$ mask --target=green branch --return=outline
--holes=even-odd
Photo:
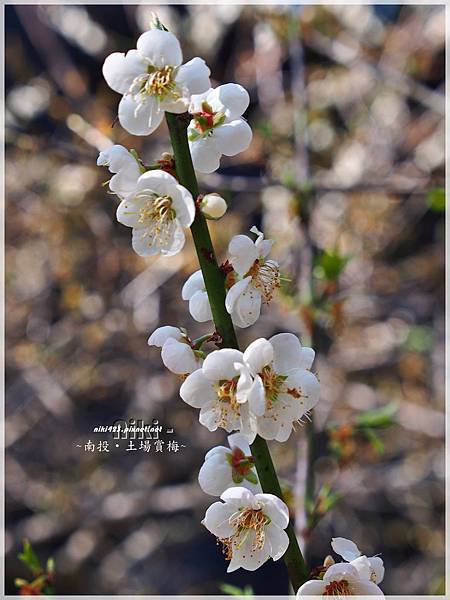
[[[199,262],[203,275],[217,333],[222,337],[222,347],[230,347],[238,349],[238,344],[231,317],[225,309],[225,295],[224,274],[219,268],[206,221],[201,212],[197,210],[196,216],[191,228]],[[187,115],[177,115],[166,112],[166,117],[175,159],[176,170],[180,183],[190,191],[195,200],[199,194],[198,184],[192,162],[187,137]],[[266,493],[270,493],[282,498],[282,494],[280,486],[266,441],[257,435],[251,448],[262,489]],[[308,569],[299,547],[292,523],[290,522],[286,531],[289,537],[289,547],[283,557],[295,592],[308,577]]]

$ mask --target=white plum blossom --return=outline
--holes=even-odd
[[[126,148],[121,145],[113,145],[109,148],[100,152],[97,161],[97,166],[104,166],[108,167],[110,172],[114,174],[109,182],[109,187],[112,192],[123,198],[135,189],[137,181],[141,174],[141,169],[137,160]]]
[[[331,544],[334,551],[356,568],[359,574],[363,579],[367,579],[376,584],[382,583],[385,571],[383,561],[379,556],[368,557],[362,554],[356,544],[350,540],[340,537],[332,539]]]
[[[250,127],[242,117],[249,104],[249,94],[241,85],[229,83],[192,96],[189,111],[193,117],[188,127],[188,139],[194,167],[198,171],[204,173],[211,173],[219,168],[221,155],[232,156],[244,151],[249,147],[252,139],[252,132]]]
[[[385,597],[380,588],[373,582],[361,577],[357,569],[351,563],[336,563],[326,569],[323,579],[312,580],[308,581],[301,586],[297,593],[297,598],[301,598],[311,596],[333,596],[343,598],[350,596],[374,596]]]
[[[247,488],[254,493],[258,493],[262,491],[255,469],[254,462],[248,442],[246,437],[239,433],[234,433],[228,437],[229,448],[222,446],[212,448],[205,456],[205,460],[200,470],[198,477],[200,486],[204,492],[213,496],[220,496],[227,488],[239,486]]]
[[[280,285],[280,274],[278,262],[267,258],[272,248],[273,240],[265,240],[264,235],[256,227],[252,227],[250,231],[258,236],[254,242],[247,235],[235,235],[228,245],[229,259],[237,276],[236,280],[231,286],[226,295],[226,309],[233,319],[233,323],[239,327],[244,328],[254,324],[259,317],[262,303],[268,303],[273,296],[274,292]]]
[[[117,211],[117,218],[119,222],[133,229],[132,244],[134,251],[141,256],[149,256],[159,253],[170,256],[178,253],[183,248],[185,241],[185,235],[183,229],[191,225],[195,216],[195,206],[192,196],[188,190],[179,184],[173,176],[166,172],[159,170],[152,170],[141,175],[137,181],[135,188],[119,205]]]
[[[238,401],[237,394],[237,388],[239,376],[238,368],[243,359],[243,353],[235,349],[225,348],[211,352],[205,359],[202,367],[189,375],[183,383],[180,389],[180,396],[189,405],[200,409],[199,422],[212,432],[220,427],[229,432],[237,430],[246,435],[251,443],[256,435],[252,426],[247,402],[245,397]]]
[[[271,557],[275,561],[281,558],[288,548],[289,540],[285,530],[289,522],[289,513],[286,504],[275,495],[262,493],[255,494],[243,487],[236,487],[226,490],[221,496],[222,502],[216,502],[209,507],[202,522],[205,526],[219,541],[223,545],[226,557],[230,561],[227,571],[232,572],[241,567],[252,572],[260,567]]]
[[[215,193],[205,194],[202,199],[200,204],[200,208],[202,212],[206,218],[216,220],[221,218],[225,213],[227,209],[227,204],[225,200],[219,194]]]
[[[248,402],[251,414],[255,415],[257,433],[263,438],[283,442],[288,439],[295,423],[301,420],[316,404],[319,398],[319,382],[310,370],[315,354],[313,349],[302,346],[298,338],[291,333],[280,333],[268,339],[260,338],[251,343],[244,352],[242,364],[236,365],[240,372],[236,393],[238,402]]]
[[[156,329],[150,336],[148,340],[148,345],[161,348],[161,357],[164,365],[172,372],[179,375],[185,375],[191,373],[201,367],[203,360],[201,352],[194,350],[187,334],[177,327],[169,326],[163,326]]]
[[[206,289],[203,276],[202,271],[198,270],[189,277],[184,284],[182,290],[182,299],[188,301],[189,301],[189,310],[192,317],[199,322],[204,322],[212,320],[212,314]]]
[[[159,29],[151,29],[141,35],[137,41],[137,48],[130,50],[126,53],[115,52],[108,56],[103,65],[103,75],[110,88],[123,95],[118,108],[118,115],[121,125],[130,133],[136,135],[149,135],[160,125],[165,111],[173,113],[184,113],[188,108],[191,95],[203,93],[210,88],[210,70],[201,58],[196,57],[184,64],[181,48],[177,39],[172,33]]]

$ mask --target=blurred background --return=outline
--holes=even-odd
[[[225,258],[229,237],[257,225],[275,240],[274,253],[289,280],[255,326],[238,332],[241,345],[282,330],[296,332],[318,350],[314,367],[321,381],[321,400],[315,412],[314,484],[320,500],[309,519],[304,518],[305,448],[312,426],[300,428],[285,445],[270,444],[312,566],[323,563],[332,535],[352,538],[367,555],[381,553],[387,568],[383,589],[386,594],[444,594],[444,52],[444,6],[269,6],[19,5],[6,7],[6,375],[6,592],[15,594],[14,577],[28,575],[16,555],[27,537],[41,558],[55,557],[57,594],[221,594],[220,584],[251,585],[254,593],[283,594],[289,591],[284,564],[270,562],[253,574],[241,571],[228,575],[220,549],[199,522],[212,499],[203,494],[195,480],[205,452],[226,439],[222,432],[211,433],[198,424],[197,413],[178,398],[178,379],[162,367],[158,350],[147,347],[147,335],[160,324],[184,325],[195,338],[208,331],[208,325],[193,322],[180,295],[181,285],[198,264],[191,243],[175,258],[140,259],[131,249],[129,229],[115,222],[116,199],[102,185],[111,175],[95,165],[98,152],[114,142],[136,149],[148,165],[170,149],[165,124],[149,138],[132,137],[114,122],[120,97],[106,86],[100,70],[105,56],[114,51],[128,51],[150,24],[152,10],[180,39],[186,61],[199,54],[210,65],[214,85],[234,81],[248,88],[252,102],[246,114],[255,134],[248,152],[223,161],[219,172],[199,178],[202,191],[220,191],[230,203],[225,219],[210,226],[219,256]],[[84,452],[84,444],[109,438],[92,432],[94,425],[111,425],[117,418],[159,420],[184,447],[179,453]]]

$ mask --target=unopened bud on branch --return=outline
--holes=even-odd
[[[217,193],[212,193],[204,196],[201,202],[200,206],[202,211],[206,218],[211,219],[220,219],[225,213],[227,209],[227,205],[225,200]]]

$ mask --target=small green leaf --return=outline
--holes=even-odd
[[[55,569],[55,563],[53,558],[51,557],[47,560],[46,569],[47,573],[51,574],[54,573]]]
[[[356,419],[356,426],[363,428],[382,428],[390,426],[395,423],[394,417],[398,410],[398,403],[395,402],[391,402],[382,407],[360,413]]]
[[[445,188],[439,187],[429,190],[427,194],[427,203],[430,209],[436,212],[445,212],[446,199],[445,196]]]
[[[382,441],[372,428],[367,428],[363,430],[363,431],[367,438],[370,442],[374,450],[380,455],[384,454],[385,448],[384,444]]]
[[[337,253],[324,251],[317,259],[314,271],[315,276],[321,279],[324,279],[328,281],[336,281],[348,262],[349,257],[342,256]]]
[[[213,122],[213,126],[216,127],[222,125],[225,121],[226,117],[224,113],[217,113],[214,115]]]
[[[253,596],[254,594],[253,588],[249,585],[247,585],[243,588],[238,587],[227,583],[221,583],[218,588],[224,593],[228,595],[235,596]]]
[[[404,348],[410,351],[424,353],[428,352],[432,349],[434,342],[434,334],[432,328],[427,326],[412,326],[409,331],[408,336],[404,344]]]
[[[337,503],[338,501],[342,499],[343,496],[344,495],[338,492],[330,492],[326,499],[324,501],[324,506],[325,512],[329,512]]]
[[[242,483],[242,482],[244,479],[244,477],[236,471],[233,468],[232,475],[233,482],[237,484]]]
[[[202,103],[201,108],[202,106],[202,111],[209,114],[213,114],[213,110],[211,106],[208,102],[204,100]]]
[[[23,544],[23,552],[18,554],[18,558],[25,564],[26,564],[33,574],[38,574],[42,572],[42,568],[39,560],[32,547],[30,543],[27,539],[24,539]]]
[[[250,470],[244,477],[246,480],[256,485],[258,482],[258,478],[256,474],[253,470]]]
[[[188,140],[191,141],[195,141],[202,137],[200,133],[195,130],[190,128],[189,131]]]
[[[165,31],[169,31],[161,22],[159,19],[158,15],[155,13],[153,13],[153,20],[150,25],[150,28],[153,29],[159,29]]]

